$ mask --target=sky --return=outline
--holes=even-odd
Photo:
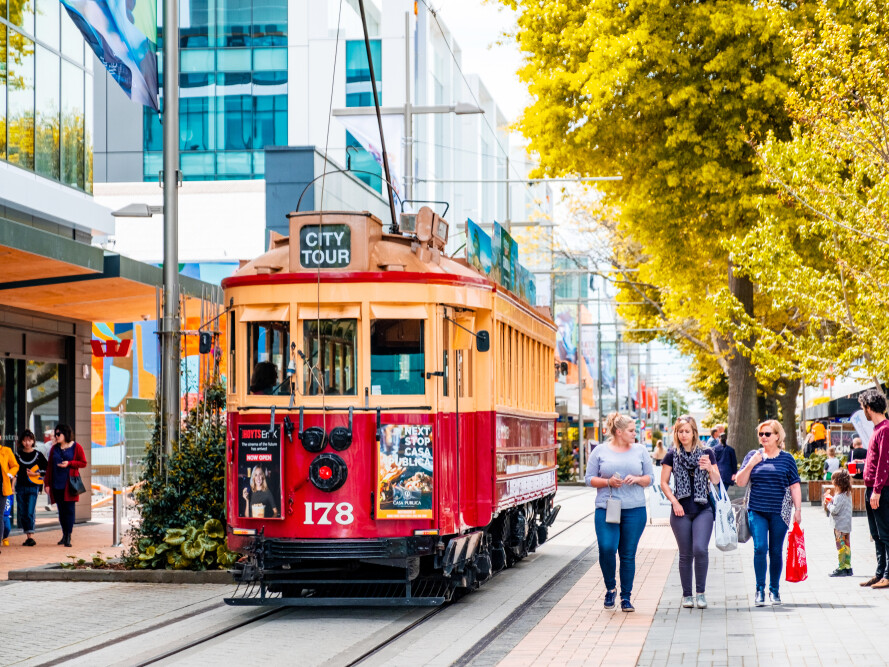
[[[512,38],[503,36],[503,32],[513,32],[515,25],[515,13],[494,0],[427,0],[451,32],[462,50],[462,65],[465,72],[479,75],[509,123],[516,121],[529,99],[525,86],[519,79],[516,72],[522,65],[521,53]]]

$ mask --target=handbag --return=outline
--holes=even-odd
[[[786,576],[786,581],[793,583],[807,580],[807,563],[804,534],[798,523],[794,523],[793,528],[790,533],[788,538]]]
[[[732,501],[732,508],[734,512],[737,534],[738,543],[745,543],[749,541],[751,537],[748,521],[748,510],[747,508],[750,492],[749,485],[744,498]]]
[[[727,492],[721,480],[718,487],[711,483],[711,498],[714,504],[715,518],[714,530],[716,547],[722,551],[730,551],[737,548],[738,540],[738,534],[735,515],[732,505],[728,498]]]
[[[619,524],[621,517],[621,503],[620,499],[614,498],[612,489],[609,485],[609,497],[606,502],[606,510],[605,521],[606,523]],[[616,472],[615,476],[620,477]]]
[[[74,474],[76,475],[69,476],[68,483],[68,490],[74,495],[80,495],[86,493],[86,488],[79,473]]]

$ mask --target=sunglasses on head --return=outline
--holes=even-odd
[[[760,437],[769,437],[773,435],[773,432],[763,431],[765,432],[759,432],[758,435]]]

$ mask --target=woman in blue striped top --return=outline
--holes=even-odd
[[[762,448],[748,453],[735,480],[737,485],[743,487],[750,483],[750,490],[747,504],[749,529],[754,543],[754,566],[756,582],[755,606],[764,606],[767,557],[768,561],[770,598],[773,605],[781,605],[779,586],[783,563],[783,549],[784,539],[791,524],[791,503],[793,508],[793,522],[801,522],[801,502],[800,479],[793,456],[782,450],[786,432],[777,420],[767,420],[758,426],[758,437]]]

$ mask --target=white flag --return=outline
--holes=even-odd
[[[402,163],[404,135],[404,120],[402,114],[386,114],[381,117],[386,143],[390,174],[396,198],[400,200],[404,200],[403,172]],[[369,152],[381,167],[383,167],[381,143],[379,133],[379,128],[376,115],[372,114],[349,116],[336,116],[342,125],[356,138],[364,149]],[[383,172],[385,179],[385,168]]]

